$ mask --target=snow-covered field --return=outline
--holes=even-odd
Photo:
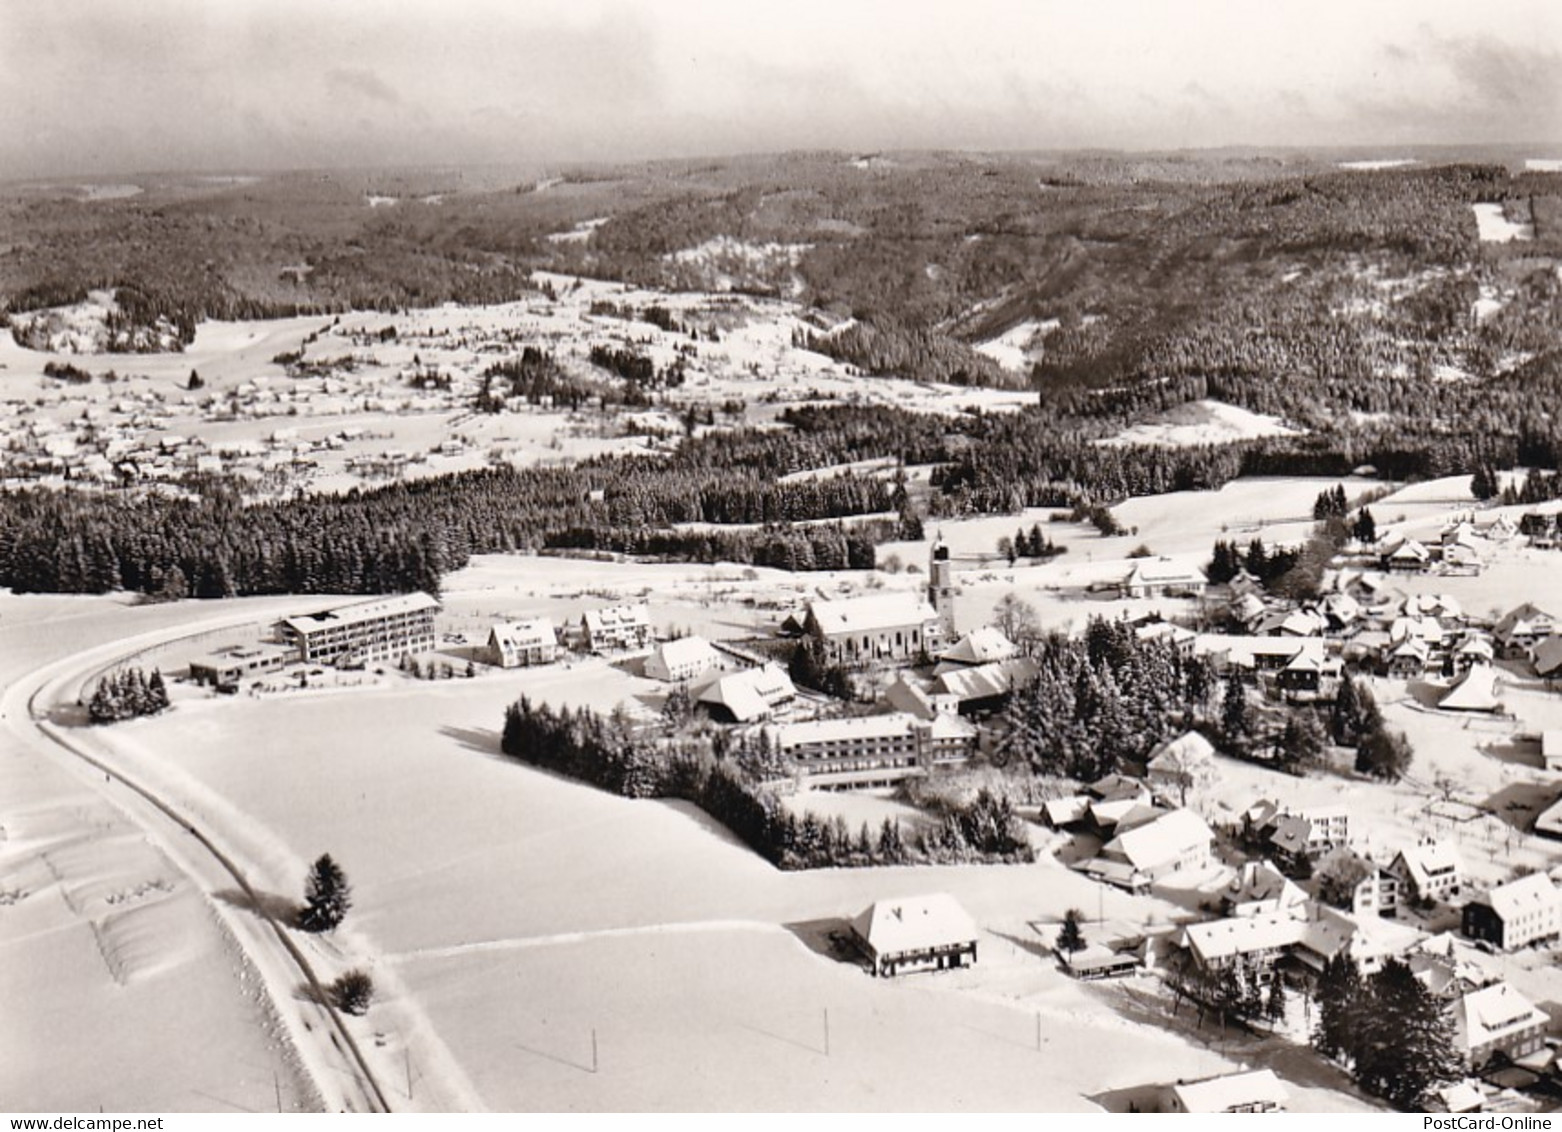
[[[1516,240],[1530,240],[1534,238],[1533,224],[1526,222],[1514,222],[1506,216],[1503,205],[1499,203],[1480,203],[1471,205],[1476,215],[1480,241],[1485,242],[1510,242]]]
[[[0,679],[5,686],[0,743],[0,996],[5,1005],[0,1032],[0,1096],[11,1110],[228,1111],[318,1110],[326,1102],[301,1067],[259,976],[223,920],[223,909],[179,864],[180,853],[139,823],[125,796],[26,729],[28,688],[51,661],[141,632],[169,630],[191,617],[190,607],[127,608],[120,598],[17,598],[0,595]]]
[[[1031,866],[777,872],[688,805],[621,800],[498,757],[497,733],[503,706],[519,694],[604,708],[653,687],[608,661],[590,661],[464,680],[239,700],[177,697],[173,713],[78,737],[115,767],[147,784],[221,839],[269,902],[297,899],[307,861],[328,850],[345,866],[356,896],[349,924],[329,940],[308,940],[325,975],[357,963],[373,972],[380,999],[357,1029],[390,1088],[393,1107],[526,1109],[1090,1109],[1093,1096],[1142,1084],[1218,1072],[1233,1062],[1209,1048],[1214,1035],[1192,1037],[1133,1005],[1156,993],[1146,980],[1135,998],[1077,985],[1054,969],[1044,944],[1067,907],[1097,908],[1108,920],[1090,931],[1105,937],[1173,923],[1178,905],[1102,891],[1048,857]],[[983,925],[982,963],[972,971],[904,980],[874,980],[828,953],[827,932],[875,899],[934,890],[952,891]],[[446,600],[456,618],[533,601],[571,585],[607,595],[610,582],[657,585],[694,603],[717,587],[750,586],[757,601],[782,602],[787,576],[717,567],[626,567],[542,559],[484,559],[451,580]],[[262,620],[286,599],[125,609],[91,598],[79,604],[92,639],[219,612]],[[173,919],[147,924],[121,950],[149,969],[193,962],[193,935]],[[194,1107],[174,1074],[148,1072],[138,1099],[148,1107]],[[210,1062],[266,1062],[243,1051],[250,1032],[240,1025],[229,1038],[216,1026],[200,1052]],[[78,835],[137,877],[143,872],[108,828],[91,824]],[[1300,1084],[1298,1108],[1360,1105],[1344,1095],[1308,1091]],[[0,613],[19,630],[42,599],[5,599]],[[52,976],[69,981],[89,959],[59,955]],[[68,633],[33,653],[72,653],[77,639]],[[203,1001],[214,1012],[225,1002],[214,990]],[[411,1065],[411,1097],[397,1071]],[[284,994],[279,1011],[303,1009]],[[819,799],[821,810],[851,800]]]
[[[974,349],[991,358],[1004,368],[1017,373],[1026,373],[1043,354],[1045,338],[1062,324],[1058,319],[1024,321],[994,338],[979,344]]]
[[[1133,426],[1100,443],[1106,445],[1144,444],[1177,447],[1227,443],[1266,437],[1299,435],[1298,431],[1284,424],[1279,418],[1254,412],[1223,402],[1206,399],[1180,405],[1166,412],[1157,420]]]
[[[1338,168],[1356,171],[1373,171],[1411,166],[1419,163],[1416,159],[1400,158],[1386,158],[1382,159],[1357,160],[1338,163]]]
[[[1530,158],[1525,161],[1525,170],[1539,172],[1562,172],[1562,159],[1556,158]]]

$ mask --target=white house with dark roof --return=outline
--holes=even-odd
[[[1308,898],[1306,892],[1268,860],[1245,862],[1234,877],[1219,892],[1223,914],[1229,917],[1248,917],[1275,912],[1287,911],[1305,903]]]

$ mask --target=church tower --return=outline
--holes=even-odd
[[[939,630],[945,647],[958,639],[954,625],[953,608],[954,596],[956,591],[948,547],[943,545],[941,534],[935,539],[930,552],[928,598],[938,617]]]

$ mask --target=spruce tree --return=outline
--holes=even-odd
[[[1246,694],[1240,679],[1235,672],[1227,677],[1222,710],[1222,733],[1227,745],[1239,749],[1245,746],[1251,728]]]
[[[1085,949],[1086,943],[1081,927],[1081,913],[1076,909],[1071,908],[1066,913],[1059,931],[1056,942],[1057,949],[1071,954]]]
[[[343,872],[329,854],[324,854],[314,862],[306,882],[305,905],[299,917],[300,926],[306,931],[321,932],[333,930],[340,925],[351,905],[351,890]]]
[[[1382,1097],[1401,1111],[1416,1107],[1433,1086],[1459,1077],[1460,1069],[1453,1038],[1453,1022],[1438,997],[1426,988],[1403,961],[1391,958],[1363,986],[1366,1002],[1352,1034],[1354,1077],[1364,1089]]]
[[[1342,952],[1326,961],[1314,994],[1318,1005],[1318,1021],[1312,1037],[1313,1047],[1327,1057],[1342,1061],[1351,1061],[1353,1054],[1352,1036],[1360,1014],[1361,977],[1353,961]]]

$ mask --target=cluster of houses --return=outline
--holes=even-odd
[[[1298,604],[1264,594],[1256,582],[1242,574],[1232,581],[1226,615],[1244,631],[1236,634],[1197,634],[1171,627],[1155,631],[1179,633],[1190,651],[1211,656],[1221,667],[1240,671],[1277,698],[1298,702],[1333,698],[1347,664],[1391,678],[1412,681],[1433,677],[1449,681],[1437,705],[1447,711],[1500,711],[1500,674],[1493,661],[1517,661],[1547,680],[1562,674],[1562,629],[1552,614],[1528,602],[1513,608],[1494,623],[1467,613],[1453,597],[1432,594],[1404,595],[1371,574],[1342,569],[1327,578],[1328,591],[1316,601]]]
[[[422,389],[407,385],[405,375],[343,366],[315,376],[250,378],[220,394],[199,389],[172,393],[128,381],[105,396],[73,397],[65,389],[34,402],[13,398],[0,403],[0,418],[8,442],[0,452],[0,478],[16,481],[72,480],[110,484],[175,481],[190,475],[230,475],[261,482],[307,479],[328,457],[371,437],[360,423],[309,430],[315,435],[303,437],[298,422],[274,428],[250,439],[208,440],[195,425],[284,418],[291,422],[316,421],[358,413],[425,413],[460,408],[464,393],[447,389]],[[378,448],[344,458],[347,470],[367,477],[399,475],[408,466],[426,460],[429,453]],[[436,452],[455,456],[468,449],[465,442],[450,438]],[[189,422],[189,431],[175,431],[176,422]]]

